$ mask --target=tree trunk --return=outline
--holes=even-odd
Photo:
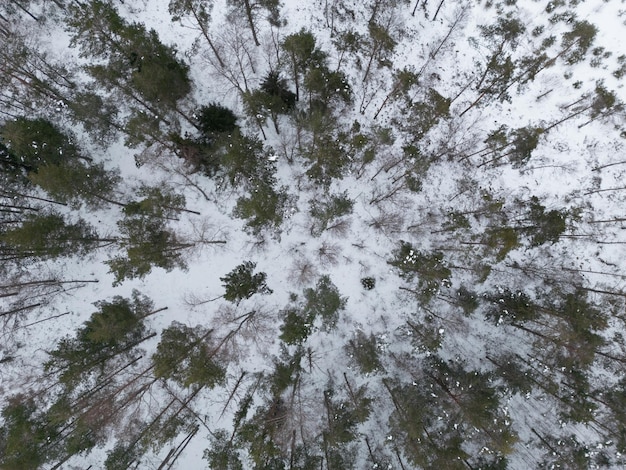
[[[254,41],[256,46],[260,46],[260,42],[259,42],[254,24],[254,21],[252,12],[252,8],[249,0],[244,0],[245,10],[246,10],[246,14],[253,38]]]

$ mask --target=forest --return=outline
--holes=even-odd
[[[626,467],[626,151],[626,3],[617,0],[3,0],[0,13],[0,470],[106,469],[309,470],[412,469],[438,470],[617,469]]]

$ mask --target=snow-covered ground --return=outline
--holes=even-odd
[[[330,68],[338,66],[337,32],[352,30],[366,37],[374,5],[379,5],[375,20],[388,23],[397,43],[385,67],[375,66],[364,82],[367,48],[346,55],[341,64],[353,91],[352,103],[338,108],[338,123],[348,131],[356,120],[365,134],[387,127],[394,138],[376,147],[373,162],[361,166],[357,149],[348,172],[326,188],[307,180],[305,158],[288,159],[282,150],[296,150],[295,127],[287,116],[280,116],[280,135],[268,121],[265,144],[276,157],[277,180],[293,198],[280,229],[252,235],[241,220],[231,214],[244,189],[223,188],[202,173],[187,173],[179,158],[165,154],[138,167],[135,163],[144,148],[126,148],[120,134],[105,145],[96,145],[80,127],[73,127],[81,145],[95,161],[122,172],[121,199],[141,184],[169,186],[186,197],[186,207],[201,214],[182,212],[168,225],[185,240],[226,240],[226,244],[197,244],[185,252],[187,270],[154,268],[147,276],[113,285],[114,278],[104,262],[119,253],[113,245],[88,255],[28,265],[23,279],[97,280],[68,286],[43,305],[12,317],[3,329],[0,355],[13,359],[0,364],[0,405],[19,394],[35,394],[42,411],[54,401],[54,376],[44,375],[43,364],[60,339],[72,336],[96,309],[92,303],[117,296],[130,297],[135,288],[164,310],[145,320],[150,330],[159,333],[141,344],[142,359],[120,376],[121,383],[149,366],[163,330],[175,322],[214,330],[214,345],[228,337],[221,359],[227,364],[227,381],[214,389],[203,388],[185,407],[201,425],[172,468],[210,468],[203,456],[217,430],[234,431],[233,418],[248,391],[256,391],[246,419],[251,419],[258,407],[276,404],[269,390],[258,386],[260,375],[271,376],[277,360],[297,352],[279,340],[284,308],[302,301],[305,289],[314,287],[320,276],[328,276],[347,301],[335,327],[329,330],[318,320],[302,346],[301,375],[282,395],[293,403],[289,416],[271,436],[288,456],[301,442],[323,457],[315,468],[333,468],[319,445],[330,420],[326,390],[332,387],[349,408],[351,391],[363,385],[374,402],[369,419],[355,427],[355,440],[344,447],[354,449],[353,468],[378,468],[372,452],[387,456],[390,468],[420,468],[406,455],[397,432],[388,425],[397,405],[388,387],[396,380],[409,384],[429,379],[423,370],[434,355],[472,371],[490,373],[495,370],[493,359],[516,353],[526,368],[535,370],[529,393],[513,392],[497,372],[487,380],[500,399],[496,414],[518,437],[510,442],[507,468],[574,468],[599,468],[598,452],[606,451],[608,468],[621,468],[626,463],[615,445],[618,439],[602,394],[623,378],[624,342],[624,221],[598,222],[624,218],[624,109],[593,120],[588,111],[574,115],[593,99],[598,84],[614,94],[619,104],[626,101],[623,80],[614,76],[625,49],[626,6],[623,1],[418,1],[418,5],[397,1],[284,1],[280,11],[286,25],[272,28],[260,13],[257,21],[260,46],[248,45],[256,69],[246,78],[255,89],[270,68],[277,66],[272,45],[304,27],[315,35],[319,47],[328,53]],[[457,303],[457,291],[462,285],[481,297],[500,288],[523,291],[547,306],[554,292],[588,288],[589,299],[608,317],[601,351],[619,359],[598,356],[585,371],[598,409],[586,424],[564,418],[562,397],[571,393],[550,342],[513,325],[497,324],[484,316],[490,305],[485,297],[476,311],[465,315]],[[180,58],[190,65],[194,90],[181,106],[191,113],[200,105],[217,102],[234,110],[245,133],[261,136],[253,120],[246,120],[241,97],[215,66],[215,57],[190,18],[172,22],[167,2],[154,0],[112,1],[125,18],[155,29],[163,43],[176,46]],[[503,50],[515,60],[534,55],[542,41],[552,35],[557,40],[544,51],[556,60],[523,85],[512,85],[504,102],[488,96],[475,107],[469,107],[482,94],[475,86],[495,45],[482,36],[479,28],[515,16],[526,28],[514,45],[503,42]],[[137,422],[150,423],[174,394],[183,401],[192,391],[161,379],[108,430],[109,439],[89,452],[71,457],[61,468],[103,468],[107,454],[117,442],[131,442]],[[532,246],[525,235],[502,257],[482,243],[490,229],[527,224],[525,204],[534,195],[547,210],[569,210],[567,229],[557,242]],[[463,429],[465,456],[435,468],[484,468],[477,457],[494,455],[483,443],[495,439],[491,432],[470,423],[461,404],[453,416],[454,400],[431,384],[432,419]],[[428,302],[416,298],[417,281],[404,281],[388,262],[403,241],[424,253],[440,252],[451,273]],[[448,113],[416,143],[404,98],[394,96],[394,72],[406,68],[418,73],[420,81],[406,92],[414,104],[427,100],[429,88],[452,101]],[[51,57],[71,65],[89,60],[70,47],[62,10],[37,23],[23,14],[18,27],[40,42]],[[545,128],[529,161],[518,168],[488,149],[487,136],[502,126],[510,130],[531,126]],[[255,271],[266,273],[271,295],[255,295],[235,305],[221,298],[225,291],[220,279],[246,260],[256,263]],[[355,205],[340,227],[313,234],[310,203],[344,191]],[[598,33],[584,60],[569,66],[561,55],[561,38],[577,20],[596,24]],[[360,333],[375,335],[381,369],[363,375],[344,347]],[[168,468],[167,455],[184,442],[190,431],[182,431],[162,445],[147,449],[134,469]],[[210,33],[223,48],[233,33],[225,0],[214,1]],[[116,234],[121,211],[113,206],[91,212],[79,211],[103,235]],[[420,176],[421,191],[408,190],[403,177],[417,161],[402,156],[406,145],[419,146],[419,158],[432,160]],[[572,436],[585,447],[589,460],[559,461],[559,446]],[[553,338],[564,334],[553,314],[522,326]],[[445,230],[449,212],[466,213],[467,227]],[[576,20],[548,21],[547,4],[558,5],[553,13],[575,12]],[[248,459],[250,449],[238,439],[244,468],[264,468]],[[63,112],[43,111],[42,116],[71,127]],[[363,289],[362,278],[376,279],[373,290]],[[428,348],[424,338],[410,324],[440,345]],[[593,64],[594,50],[612,54]],[[257,314],[239,329],[242,317],[251,311]],[[12,308],[9,297],[0,300],[2,311]],[[301,468],[295,463],[285,456],[285,468]],[[497,209],[485,209],[489,202],[502,201]]]

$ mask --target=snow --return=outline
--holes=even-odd
[[[279,356],[280,311],[290,304],[290,295],[314,286],[320,275],[328,275],[348,302],[336,328],[328,334],[318,322],[306,343],[312,355],[302,363],[307,371],[300,404],[319,417],[325,415],[322,393],[332,375],[339,389],[345,371],[357,385],[367,385],[371,395],[381,400],[370,418],[358,431],[390,442],[396,439],[386,428],[393,406],[380,378],[398,369],[401,361],[414,361],[402,379],[410,382],[420,360],[431,355],[405,324],[414,320],[438,335],[442,359],[465,362],[467,370],[492,370],[484,355],[513,352],[525,357],[533,354],[533,338],[516,329],[488,323],[480,310],[467,318],[457,313],[440,297],[465,284],[482,293],[503,285],[531,292],[544,289],[542,276],[565,280],[575,275],[563,269],[581,270],[578,280],[590,287],[623,293],[626,239],[621,224],[592,225],[588,222],[624,216],[622,192],[593,190],[623,187],[624,166],[592,169],[622,160],[624,113],[588,123],[584,114],[543,135],[527,166],[517,169],[508,164],[479,166],[490,158],[479,153],[461,162],[456,154],[479,152],[488,133],[502,125],[512,129],[530,125],[548,126],[570,113],[566,107],[594,89],[599,80],[625,102],[624,85],[613,76],[617,56],[623,54],[624,25],[619,2],[577,2],[576,15],[599,26],[599,34],[594,44],[614,53],[598,67],[591,67],[588,60],[571,67],[572,79],[564,78],[565,68],[561,62],[545,71],[521,90],[511,88],[511,102],[495,102],[471,109],[465,116],[440,122],[422,141],[424,154],[435,153],[446,142],[451,152],[431,165],[418,194],[403,190],[376,204],[371,201],[392,191],[404,167],[387,168],[401,153],[407,134],[396,130],[394,144],[383,147],[373,163],[324,189],[306,180],[302,161],[289,162],[280,145],[290,138],[287,118],[280,118],[281,136],[269,126],[266,131],[279,182],[298,198],[278,233],[263,233],[259,238],[246,232],[245,222],[231,215],[241,190],[221,189],[208,176],[179,174],[181,163],[167,154],[154,160],[140,148],[128,149],[121,137],[101,149],[79,128],[75,129],[82,148],[109,168],[119,168],[124,179],[120,195],[127,195],[142,183],[171,186],[185,195],[187,207],[202,215],[182,213],[172,227],[186,238],[195,239],[200,231],[227,244],[197,246],[186,254],[188,269],[168,272],[156,267],[148,276],[111,287],[114,279],[103,262],[117,253],[115,246],[101,249],[86,259],[71,258],[30,267],[31,272],[67,279],[99,280],[55,296],[50,304],[24,314],[23,325],[68,311],[70,315],[3,333],[2,356],[15,356],[14,361],[0,365],[2,405],[12,396],[47,383],[39,378],[48,352],[62,338],[69,336],[96,310],[92,303],[118,295],[129,297],[135,288],[153,300],[156,308],[169,307],[148,320],[150,329],[159,333],[173,322],[216,329],[221,337],[238,326],[237,316],[257,309],[259,321],[242,331],[230,349],[227,386],[201,392],[191,405],[195,412],[208,419],[177,461],[176,468],[207,468],[203,455],[212,431],[231,428],[236,405],[225,405],[242,370],[251,374],[236,396],[239,401],[254,381],[253,372],[272,373],[272,359]],[[458,2],[445,1],[436,21],[430,21],[439,2],[427,2],[428,18],[421,8],[411,17],[412,5],[399,5],[393,24],[403,34],[391,59],[395,68],[422,69],[423,84],[448,97],[459,96],[452,104],[450,114],[457,117],[478,95],[472,88],[460,91],[489,55],[476,27],[497,20],[498,10],[478,3],[464,11],[464,19],[432,62],[428,54],[445,37],[460,8]],[[581,217],[566,234],[590,237],[564,238],[552,246],[514,248],[503,261],[489,260],[493,271],[482,284],[473,272],[462,269],[481,256],[458,245],[487,228],[484,219],[471,216],[472,232],[436,234],[448,210],[471,211],[481,208],[483,190],[504,199],[504,209],[519,217],[518,202],[537,196],[548,209],[581,209]],[[128,0],[115,3],[125,17],[157,30],[163,43],[176,45],[180,56],[190,64],[195,89],[188,106],[216,101],[231,107],[242,117],[244,108],[226,79],[214,71],[208,49],[188,22],[171,22],[166,1]],[[531,428],[543,434],[576,435],[581,442],[607,447],[618,463],[620,457],[594,426],[561,421],[554,399],[537,387],[529,395],[507,394],[500,401],[519,438],[509,459],[512,469],[532,468],[540,455],[535,450],[541,446]],[[421,250],[444,249],[446,266],[455,266],[450,288],[442,287],[436,306],[419,307],[411,294],[397,290],[404,284],[387,262],[402,239]],[[355,96],[353,105],[343,110],[340,123],[391,126],[403,117],[403,110],[394,103],[385,106],[375,122],[372,118],[393,86],[390,69],[375,69],[366,90],[361,87],[363,71],[344,61]],[[332,38],[324,18],[324,4],[335,2],[285,0],[281,12],[288,25],[274,32],[280,38],[308,27],[315,33],[319,46],[334,58]],[[221,278],[246,259],[254,261],[274,293],[269,296],[255,296],[235,306],[219,298],[223,293]],[[345,191],[355,200],[353,213],[345,217],[347,228],[312,238],[309,201]],[[376,335],[386,370],[362,377],[353,369],[342,346],[359,331]],[[53,18],[33,32],[52,56],[69,64],[81,61],[66,34]],[[529,31],[539,24],[558,37],[568,25],[546,23],[545,2],[519,1],[515,9]],[[71,459],[67,468],[100,468],[115,440],[113,435],[107,445]],[[101,235],[116,234],[119,207],[82,215],[96,225]],[[249,81],[255,86],[266,71],[271,42],[269,26],[263,23],[261,48],[255,49],[256,72]],[[211,31],[218,37],[228,36],[225,1],[215,1]],[[344,1],[356,14],[356,21],[339,25],[367,33],[365,2]],[[139,468],[158,468],[165,455],[185,437],[181,436],[154,454],[148,453]],[[594,387],[610,386],[618,379],[598,363],[593,368]],[[154,402],[143,407],[144,414],[170,399],[160,383],[154,390]],[[533,51],[537,41],[524,38],[513,53],[518,58]],[[142,344],[146,366],[159,341],[158,336]],[[604,337],[623,332],[623,320],[612,317]],[[366,468],[367,449],[360,441],[356,468]],[[364,290],[359,280],[371,276],[377,281],[374,290]],[[515,264],[539,270],[543,275],[527,276]],[[245,130],[254,135],[259,131],[250,124]],[[302,275],[303,266],[310,266],[311,274]],[[421,100],[420,89],[413,91],[415,100]],[[209,198],[188,183],[191,179]],[[24,27],[36,27],[25,17]],[[555,56],[559,42],[547,54]],[[137,167],[136,156],[147,163]]]

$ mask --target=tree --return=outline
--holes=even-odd
[[[310,322],[310,318],[300,309],[295,307],[286,309],[280,312],[284,318],[283,323],[280,328],[281,332],[279,338],[288,345],[297,345],[303,343],[307,338],[311,332],[312,326]]]
[[[382,370],[382,364],[379,355],[378,341],[374,334],[366,335],[363,331],[359,330],[354,338],[349,340],[345,347],[346,351],[351,359],[355,362],[360,370],[364,374],[370,374]]]
[[[232,438],[225,430],[217,430],[211,437],[211,444],[209,448],[204,451],[203,458],[207,460],[211,468],[226,470],[244,470],[243,466]]]
[[[272,177],[269,182],[267,178],[261,179],[256,179],[250,184],[250,195],[239,198],[233,213],[237,217],[247,220],[246,225],[254,234],[258,234],[264,229],[271,229],[278,230],[283,220],[285,210],[289,201],[289,197],[286,193],[286,188],[275,189],[273,184],[275,179]]]
[[[210,142],[218,135],[224,133],[233,133],[238,127],[236,123],[237,117],[230,109],[216,103],[210,103],[209,105],[201,107],[196,113],[196,118],[198,122],[199,129],[204,139]]]
[[[224,359],[218,356],[218,349],[210,344],[212,330],[206,330],[199,326],[192,328],[174,321],[171,326],[163,330],[156,352],[152,356],[155,376],[166,380],[170,379],[185,387],[196,386],[212,388],[223,383],[226,376],[226,367],[220,362]]]
[[[31,119],[21,117],[12,121],[7,121],[0,128],[0,136],[9,152],[9,157],[13,159],[14,164],[22,168],[28,172],[35,171],[42,165],[58,165],[66,162],[70,162],[80,158],[78,149],[69,137],[55,125],[43,118]]]
[[[192,244],[181,242],[178,238],[166,225],[164,220],[145,213],[138,213],[132,214],[133,210],[117,223],[122,236],[117,243],[125,250],[127,256],[118,256],[105,262],[109,267],[115,278],[114,285],[119,285],[124,279],[143,278],[151,271],[153,266],[160,267],[168,271],[178,268],[184,269],[186,266],[181,251],[192,246]]]
[[[274,183],[273,173],[275,169],[271,159],[270,150],[264,147],[263,143],[257,138],[243,134],[238,129],[231,134],[226,136],[217,143],[214,154],[218,163],[217,173],[228,181],[231,186],[236,187],[241,184],[247,189],[253,191],[260,186],[265,186],[266,182]]]
[[[354,201],[349,198],[346,191],[345,193],[334,195],[329,195],[321,199],[311,200],[309,212],[314,219],[316,219],[311,228],[311,234],[318,235],[328,229],[330,224],[332,224],[335,220],[352,212]]]
[[[169,11],[172,16],[172,21],[180,21],[182,24],[182,18],[185,16],[191,17],[197,27],[213,52],[220,66],[224,68],[224,62],[216,45],[210,34],[209,30],[211,21],[211,11],[213,7],[213,0],[170,0],[169,7]]]
[[[293,33],[285,37],[281,44],[281,47],[286,57],[289,64],[290,72],[294,81],[296,93],[296,100],[300,100],[300,90],[301,78],[310,67],[317,67],[324,64],[326,60],[326,53],[317,48],[315,36],[309,31],[307,31],[303,28],[297,33]]]
[[[531,235],[531,246],[539,246],[547,242],[556,243],[561,235],[566,229],[566,223],[568,215],[568,211],[564,210],[551,210],[546,212],[545,207],[541,204],[536,196],[530,198],[529,207],[529,211],[528,218],[531,225],[525,227],[522,229]]]
[[[339,290],[332,282],[329,276],[325,275],[319,278],[316,284],[315,288],[308,288],[303,292],[305,301],[303,307],[303,312],[307,319],[308,323],[313,323],[316,318],[320,318],[325,329],[329,331],[336,325],[340,312],[345,309],[347,298],[341,296]]]
[[[0,231],[0,247],[5,255],[16,255],[20,257],[47,258],[53,258],[70,255],[85,255],[99,242],[110,242],[110,239],[100,239],[93,228],[87,224],[84,220],[80,219],[73,223],[67,223],[64,217],[58,213],[51,211],[47,213],[26,214],[20,225]]]
[[[512,291],[508,288],[504,287],[500,287],[491,293],[484,294],[485,299],[491,302],[491,306],[486,313],[486,317],[497,325],[502,323],[523,322],[534,320],[539,316],[538,308],[528,295],[522,291]]]
[[[561,47],[564,49],[559,55],[563,55],[564,54],[566,62],[570,65],[581,61],[584,57],[594,41],[598,30],[596,26],[584,20],[575,22],[571,30],[563,34]]]
[[[447,268],[443,262],[443,253],[439,252],[435,252],[428,254],[418,251],[409,243],[401,241],[400,247],[393,252],[393,258],[387,262],[399,270],[399,276],[407,282],[412,282],[417,276],[418,284],[421,290],[420,294],[425,300],[429,300],[439,290],[441,286],[446,286],[450,284],[451,270]]]
[[[80,47],[82,55],[100,59],[100,64],[87,66],[87,71],[105,88],[118,91],[128,98],[144,112],[148,112],[164,123],[171,124],[165,115],[173,110],[189,120],[177,107],[177,102],[191,91],[191,83],[188,73],[188,66],[177,59],[175,49],[160,42],[157,32],[153,30],[148,31],[141,23],[127,23],[110,3],[102,0],[91,0],[87,2],[75,2],[69,8],[70,15],[67,24],[72,35],[71,45]]]
[[[41,165],[36,172],[29,173],[29,180],[47,192],[49,196],[59,202],[78,208],[83,202],[91,207],[97,208],[105,202],[115,202],[110,199],[111,194],[121,180],[118,171],[105,169],[103,164],[94,164],[86,165],[78,161],[55,165]]]
[[[144,320],[152,312],[153,302],[134,289],[131,300],[117,295],[110,301],[101,301],[94,304],[98,309],[76,332],[75,337],[63,338],[49,354],[50,358],[45,365],[46,370],[53,370],[59,374],[59,382],[64,385],[73,393],[80,390],[79,385],[86,386],[89,378],[96,379],[107,375],[108,365],[117,363],[118,356],[126,357],[132,354],[132,349],[142,341],[154,335],[148,335]]]
[[[267,295],[273,292],[266,284],[266,274],[262,272],[253,274],[256,263],[247,261],[236,267],[229,273],[225,276],[220,278],[226,291],[223,297],[227,300],[238,304],[241,300],[250,298],[254,294],[258,293],[263,295]]]
[[[278,72],[269,72],[265,77],[262,82],[259,89],[252,91],[246,91],[243,95],[244,105],[248,114],[255,120],[260,127],[265,123],[268,117],[273,121],[276,133],[279,133],[278,118],[279,115],[288,113],[295,107],[296,97],[288,88],[285,80],[281,78]]]
[[[2,416],[4,423],[0,429],[0,464],[3,468],[19,470],[37,470],[48,461],[54,457],[54,448],[49,445],[55,439],[59,429],[47,421],[45,416],[39,411],[35,402],[32,398],[18,396],[11,399],[2,410]]]

